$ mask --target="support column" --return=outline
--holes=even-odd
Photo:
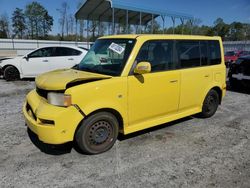
[[[126,31],[127,35],[129,32],[128,19],[128,13],[129,13],[127,9],[126,11]]]
[[[140,11],[140,18],[139,23],[140,27],[139,25],[140,30],[139,28],[140,35],[142,32],[142,13]]]
[[[89,50],[89,21],[87,17],[87,47]]]
[[[99,17],[98,22],[98,38],[100,36],[100,32],[101,22]]]
[[[180,18],[182,26],[182,34],[183,36],[184,23],[184,19],[182,18]]]
[[[76,25],[75,38],[75,42],[77,46],[78,41],[78,37],[77,32],[78,26],[77,28],[78,24],[78,20],[76,18]]]
[[[175,17],[171,17],[173,22],[173,34],[175,34]]]
[[[112,8],[112,33],[114,36],[115,32],[115,8]]]
[[[152,14],[151,27],[151,32],[153,35],[154,23],[154,15]]]
[[[161,16],[163,23],[163,32],[162,32],[164,35],[165,31],[165,15],[163,16],[164,15]]]
[[[193,28],[193,20],[191,18],[190,22],[191,28],[191,36],[193,34],[193,30],[192,32]]]

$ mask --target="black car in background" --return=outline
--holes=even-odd
[[[250,55],[246,56],[244,56],[239,58],[236,62],[236,63],[230,65],[229,71],[228,74],[230,86],[232,89],[236,89],[241,88],[250,89]]]

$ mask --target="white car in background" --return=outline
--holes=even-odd
[[[69,46],[51,46],[39,48],[31,52],[24,56],[12,58],[13,59],[0,60],[0,75],[3,75],[4,79],[8,81],[20,79],[25,78],[33,78],[40,74],[57,69],[70,68],[80,63],[80,62],[87,53],[87,49]]]

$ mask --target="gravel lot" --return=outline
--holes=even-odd
[[[21,109],[26,93],[35,86],[33,81],[27,81],[7,82],[1,79],[0,80],[0,187],[226,187],[250,187],[250,95],[236,92],[228,92],[215,116],[209,119],[187,118],[160,126],[155,128],[125,137],[120,136],[119,140],[111,150],[105,153],[93,156],[79,154],[70,144],[55,147],[40,143],[33,134],[28,134],[22,115]]]

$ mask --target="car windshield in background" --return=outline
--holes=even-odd
[[[80,63],[77,68],[79,70],[96,73],[114,76],[119,76],[121,73],[132,50],[135,43],[135,39],[101,39],[97,40]]]
[[[229,51],[225,53],[225,56],[234,56],[235,54],[235,52],[233,51]]]

